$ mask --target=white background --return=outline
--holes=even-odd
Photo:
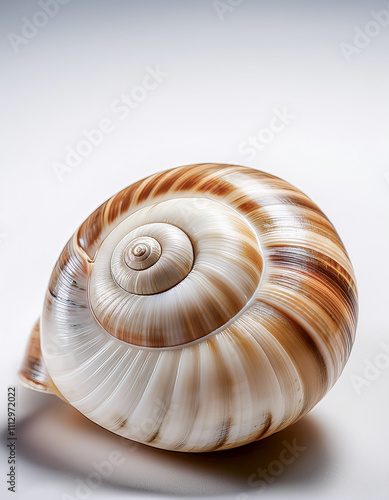
[[[386,1],[228,1],[234,6],[218,14],[213,1],[71,1],[25,42],[13,47],[8,33],[22,34],[25,16],[30,21],[41,8],[36,1],[1,1],[1,114],[0,183],[1,361],[1,485],[7,498],[50,500],[73,498],[114,499],[171,497],[310,499],[389,499],[389,407],[388,398],[389,364],[381,343],[389,345],[388,310],[389,261],[388,257],[389,187],[389,28],[369,24],[374,19],[371,12],[389,8]],[[281,176],[307,193],[327,214],[342,237],[356,271],[360,296],[360,315],[355,348],[340,380],[319,405],[295,426],[261,442],[232,451],[203,455],[169,453],[122,441],[86,420],[62,401],[18,387],[18,428],[17,495],[6,492],[6,387],[17,383],[16,375],[30,329],[40,313],[49,276],[61,249],[75,229],[96,207],[120,189],[151,173],[181,165],[202,162],[236,163],[251,166]],[[68,147],[76,148],[82,138],[82,130],[96,128],[103,117],[111,120],[113,129],[72,171],[64,174],[60,183],[52,165],[64,161]],[[115,101],[141,83],[148,67],[158,67],[169,75],[124,119],[110,108]],[[251,158],[239,150],[241,144],[268,126],[276,108],[294,115],[289,124]],[[272,476],[260,492],[248,479],[260,467],[266,469],[279,457],[286,441],[291,444],[295,438],[304,451],[276,477]],[[95,469],[92,462],[103,463],[116,449],[123,460],[97,488],[81,487]],[[358,27],[374,33],[352,50]],[[378,371],[366,373],[367,362],[382,364]],[[363,377],[366,383],[357,391],[356,377]],[[352,51],[348,61],[343,51]]]

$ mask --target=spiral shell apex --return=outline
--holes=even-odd
[[[39,330],[35,329],[21,374],[23,381],[36,389],[55,392],[91,420],[114,433],[145,444],[169,450],[199,452],[231,448],[263,438],[293,423],[307,413],[328,391],[340,375],[352,349],[357,321],[357,291],[353,269],[343,244],[329,220],[308,197],[285,181],[260,171],[233,165],[203,164],[176,168],[153,175],[126,188],[99,207],[78,229],[65,247],[53,271],[46,296]]]

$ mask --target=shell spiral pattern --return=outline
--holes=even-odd
[[[177,168],[153,175],[124,189],[99,207],[78,229],[63,250],[51,276],[40,325],[42,354],[48,373],[62,397],[92,421],[117,434],[136,441],[167,450],[198,452],[228,449],[265,437],[293,423],[304,415],[321,399],[337,380],[348,358],[354,340],[357,317],[357,293],[354,273],[344,246],[330,221],[306,195],[281,179],[253,169],[231,165],[203,164]]]

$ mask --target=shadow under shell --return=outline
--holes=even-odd
[[[35,409],[18,423],[18,454],[20,458],[50,469],[73,475],[83,481],[87,481],[89,475],[96,472],[95,464],[109,463],[112,452],[116,458],[115,465],[99,487],[123,489],[127,491],[150,492],[163,495],[212,496],[227,494],[237,495],[242,494],[242,498],[254,497],[265,489],[282,489],[296,485],[296,488],[322,482],[333,467],[325,433],[310,414],[295,424],[263,440],[230,450],[207,453],[185,453],[164,451],[129,441],[97,426],[69,405],[54,396],[39,395],[20,388],[20,404],[28,408],[30,400]],[[261,479],[259,469],[268,474],[266,480]],[[294,446],[296,450],[295,457],[289,449]],[[285,457],[288,463],[282,464],[280,457]]]

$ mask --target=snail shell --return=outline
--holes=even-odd
[[[257,170],[231,165],[203,164],[177,168],[153,175],[124,189],[99,207],[77,230],[65,247],[52,273],[40,323],[33,332],[21,375],[24,382],[35,389],[55,392],[91,420],[114,433],[136,441],[167,450],[198,452],[231,448],[263,438],[293,423],[307,413],[335,383],[348,359],[354,339],[357,319],[357,293],[354,273],[344,246],[330,221],[308,197],[285,181]]]

